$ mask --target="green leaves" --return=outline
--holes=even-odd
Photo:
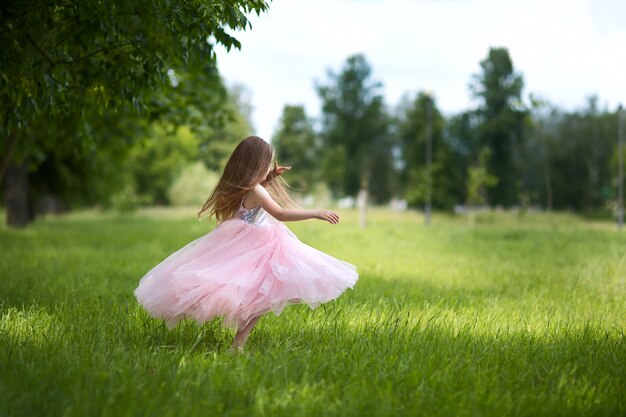
[[[495,186],[499,181],[497,177],[487,171],[488,162],[492,153],[490,148],[485,147],[480,151],[478,165],[468,167],[467,197],[468,203],[471,207],[486,202],[485,194],[486,188]]]
[[[0,18],[0,141],[12,136],[16,145],[0,148],[0,181],[9,163],[19,160],[29,161],[31,168],[47,170],[39,189],[59,191],[66,183],[68,167],[85,175],[81,178],[92,178],[93,152],[115,153],[114,161],[121,157],[116,146],[129,146],[135,138],[131,132],[142,129],[139,114],[152,120],[162,118],[174,126],[189,123],[205,131],[207,125],[220,126],[232,111],[224,109],[228,100],[215,66],[214,46],[220,44],[228,49],[241,47],[238,40],[223,29],[244,30],[250,26],[245,13],[266,11],[268,6],[266,1],[236,0],[85,0],[77,2],[34,0],[28,2],[12,1],[2,5]],[[100,131],[94,127],[106,112],[115,113],[114,123],[136,126],[110,140],[104,140],[117,126],[100,126]],[[174,92],[166,74],[171,67],[188,80]]]
[[[347,59],[341,72],[337,75],[330,71],[327,84],[316,86],[322,103],[323,121],[322,135],[325,149],[324,177],[336,196],[354,196],[367,183],[374,199],[384,201],[388,199],[390,190],[389,183],[391,160],[391,147],[387,142],[390,137],[387,133],[388,120],[380,91],[381,83],[372,78],[372,69],[363,55],[354,55]],[[344,152],[347,157],[344,169],[336,168],[334,163],[326,162],[334,159],[333,152]]]
[[[480,63],[481,72],[474,76],[474,82],[469,86],[475,98],[480,99],[480,104],[475,113],[479,120],[476,132],[477,143],[473,144],[475,153],[483,146],[489,147],[493,153],[493,157],[489,163],[489,170],[501,180],[490,193],[490,203],[510,206],[516,203],[515,182],[519,175],[519,167],[514,164],[514,153],[522,140],[528,114],[521,102],[521,96],[524,84],[522,76],[514,71],[512,61],[506,48],[491,48],[487,57]]]
[[[299,191],[310,192],[314,184],[320,180],[322,151],[320,139],[314,130],[312,122],[307,115],[303,106],[294,106],[286,105],[283,110],[278,130],[272,139],[272,143],[276,151],[276,157],[280,165],[290,165],[292,169],[287,180]]]
[[[228,52],[233,46],[240,50],[241,45],[239,41],[235,38],[227,33],[220,27],[217,27],[214,33],[214,38],[221,44],[226,47]]]
[[[206,41],[210,37],[228,49],[241,47],[239,41],[222,28],[226,26],[233,30],[245,30],[250,26],[245,13],[266,11],[269,5],[264,1],[188,1],[140,0],[131,2],[119,0],[106,1],[88,0],[72,3],[37,0],[29,3],[11,2],[6,6],[0,19],[0,31],[4,34],[0,40],[0,60],[2,67],[0,74],[0,135],[30,123],[44,111],[51,122],[67,112],[85,105],[94,105],[102,108],[115,107],[129,101],[138,109],[145,108],[143,101],[147,92],[156,88],[162,83],[167,67],[188,60],[191,49],[202,49],[207,59],[211,59],[213,45]],[[24,74],[31,82],[23,82]]]

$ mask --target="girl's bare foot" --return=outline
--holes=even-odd
[[[238,331],[238,334],[235,336],[229,349],[229,352],[233,353],[237,353],[237,352],[241,353],[245,352],[244,351],[245,338],[244,340],[242,336]]]
[[[243,348],[252,330],[255,326],[261,316],[257,316],[250,321],[244,328],[238,329],[231,345],[230,351],[235,353],[235,349],[241,353],[245,352]]]
[[[236,346],[234,345],[229,348],[229,353],[233,354],[240,353],[240,354],[244,353],[244,349],[243,346]]]

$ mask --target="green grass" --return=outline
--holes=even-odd
[[[266,315],[251,334],[245,355],[231,356],[227,351],[233,332],[221,327],[219,319],[201,326],[186,320],[171,332],[160,321],[148,317],[131,294],[143,274],[170,253],[209,230],[210,224],[195,221],[190,210],[145,210],[129,217],[87,212],[42,219],[24,231],[0,229],[0,416],[382,416],[503,416],[626,415],[626,233],[618,233],[612,224],[584,221],[567,214],[517,216],[501,212],[478,217],[476,229],[468,229],[464,219],[436,214],[433,225],[426,229],[419,214],[372,210],[368,229],[359,230],[355,212],[343,211],[339,227],[313,221],[288,224],[301,240],[359,267],[359,283],[335,301],[313,310],[304,305],[288,306],[281,316]]]

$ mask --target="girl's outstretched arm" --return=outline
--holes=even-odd
[[[258,184],[253,190],[254,197],[265,211],[278,220],[283,222],[290,221],[296,221],[305,220],[313,218],[327,221],[332,224],[337,224],[339,221],[339,216],[335,213],[329,210],[305,209],[285,209],[273,200],[269,193],[262,185]]]

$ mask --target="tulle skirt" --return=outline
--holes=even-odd
[[[189,317],[201,323],[219,316],[223,317],[223,325],[231,328],[242,329],[255,317],[271,311],[278,316],[287,304],[305,303],[312,309],[339,296],[348,288],[352,288],[358,280],[356,267],[347,262],[337,259],[302,242],[281,222],[260,225],[247,223],[239,219],[232,219],[220,224],[207,234],[191,242],[168,257],[142,277],[134,293],[138,301],[153,317],[164,319],[171,330],[181,319]]]

